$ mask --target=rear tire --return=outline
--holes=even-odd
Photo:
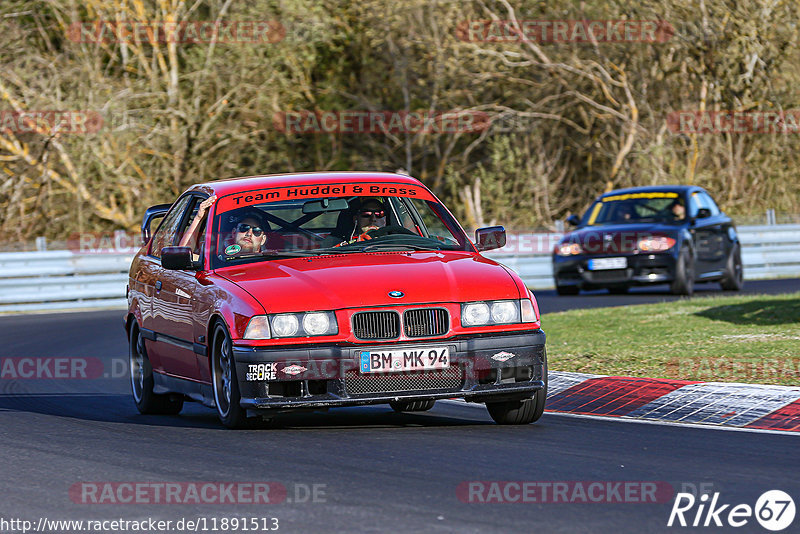
[[[739,244],[735,244],[734,248],[729,256],[725,271],[723,277],[720,282],[722,289],[728,291],[738,291],[742,289],[743,285],[743,266],[741,256],[741,250]]]
[[[389,404],[394,411],[399,413],[404,412],[422,412],[427,411],[433,408],[435,404],[435,400],[420,400],[418,401],[391,401]]]
[[[684,247],[680,251],[675,270],[674,279],[670,287],[672,293],[677,295],[692,296],[694,289],[694,277],[695,269],[693,257],[689,249]]]
[[[244,428],[248,422],[246,412],[240,405],[241,398],[230,336],[227,330],[223,325],[218,323],[214,330],[211,357],[212,383],[215,403],[218,416],[223,425],[229,428]]]
[[[163,415],[177,415],[182,409],[184,401],[183,397],[177,394],[157,394],[153,393],[154,387],[153,371],[146,352],[145,344],[138,325],[134,324],[130,327],[129,342],[129,366],[133,400],[139,412],[146,415],[158,414]]]

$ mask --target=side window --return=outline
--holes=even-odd
[[[160,258],[162,247],[171,246],[175,243],[179,228],[178,227],[181,222],[183,214],[187,205],[192,198],[191,196],[185,196],[175,205],[165,217],[161,225],[153,237],[150,251],[150,255]]]
[[[721,212],[719,208],[716,204],[714,200],[706,193],[700,193],[704,200],[705,207],[706,207],[711,211],[711,215],[714,216],[719,215]]]
[[[689,198],[689,208],[688,212],[690,217],[696,217],[699,209],[707,206],[701,205],[700,197],[699,193],[695,192]]]
[[[414,198],[409,198],[410,202],[416,210],[423,224],[423,232],[426,232],[428,237],[434,238],[446,243],[451,244],[456,243],[452,233],[442,219],[437,215],[426,201]]]
[[[199,209],[200,204],[206,199],[199,196],[193,196],[192,198],[189,216],[183,219],[183,224],[180,225],[178,233],[179,237],[183,237],[189,226],[194,219]],[[205,230],[208,217],[207,214],[197,229],[196,234],[196,238],[185,245],[192,248],[194,256],[195,255],[201,256],[202,248],[205,241]]]

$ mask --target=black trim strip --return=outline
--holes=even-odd
[[[208,354],[206,345],[201,344],[188,341],[165,334],[142,328],[141,329],[142,337],[152,341],[159,341],[192,351],[197,354],[204,356]]]

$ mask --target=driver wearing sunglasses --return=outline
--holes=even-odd
[[[259,252],[266,241],[266,235],[261,221],[254,216],[248,215],[239,221],[234,227],[231,232],[231,240],[234,245],[238,245],[240,250],[230,249],[235,254],[246,254]]]
[[[365,201],[357,211],[354,216],[355,227],[352,238],[360,241],[372,238],[367,234],[370,232],[386,226],[386,210],[381,201],[371,198]]]

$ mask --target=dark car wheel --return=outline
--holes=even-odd
[[[679,295],[692,296],[694,289],[694,275],[695,271],[693,255],[688,248],[682,248],[679,254],[675,269],[674,278],[670,288],[673,294]]]
[[[214,330],[211,359],[213,393],[219,419],[227,428],[240,428],[245,426],[247,422],[246,412],[240,405],[241,398],[230,336],[226,328],[222,324],[217,324]]]
[[[735,244],[734,247],[729,256],[723,277],[720,282],[720,284],[723,290],[732,291],[738,291],[742,289],[743,285],[743,266],[741,256],[741,252],[739,244]]]
[[[544,387],[536,392],[532,398],[515,401],[495,402],[486,402],[487,409],[491,417],[497,424],[506,425],[516,425],[529,424],[538,420],[543,414],[545,407],[547,395],[548,380],[547,375],[548,370],[546,356],[543,367]]]
[[[138,327],[135,323],[130,329],[129,342],[129,364],[133,399],[140,414],[159,414],[174,415],[179,413],[182,409],[184,401],[183,397],[176,394],[166,394],[162,395],[153,393],[154,381],[152,368],[147,355],[144,340]]]
[[[435,404],[435,400],[422,400],[418,401],[392,401],[389,403],[392,409],[396,412],[418,412],[427,411],[433,408]]]
[[[573,295],[578,295],[581,289],[577,286],[564,286],[556,284],[556,290],[557,294],[562,296]]]

